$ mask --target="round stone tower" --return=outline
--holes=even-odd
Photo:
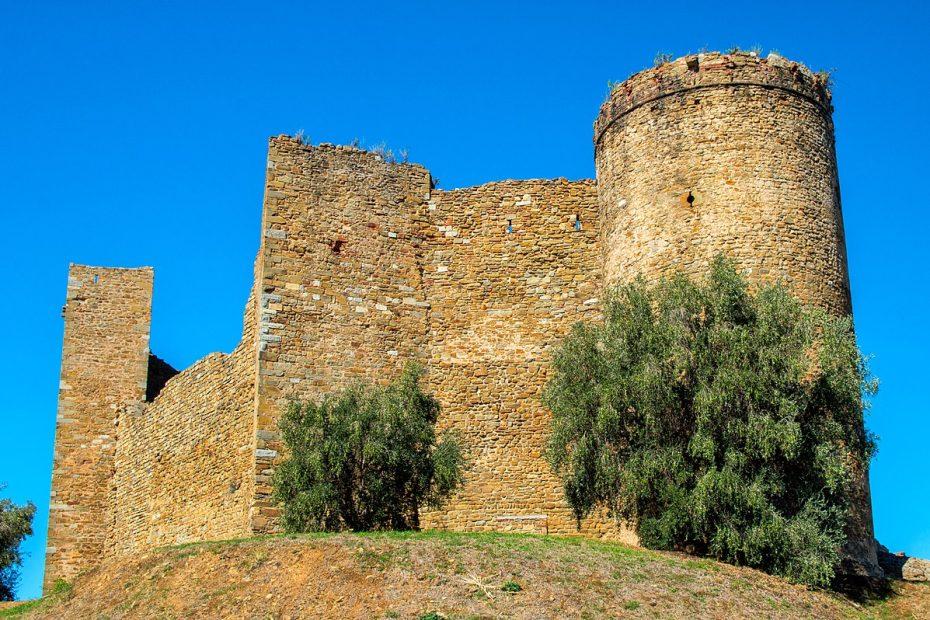
[[[849,287],[834,142],[831,99],[825,78],[800,65],[773,54],[764,59],[748,53],[724,54],[712,53],[688,56],[636,74],[612,90],[595,123],[595,155],[605,281],[608,285],[642,275],[651,280],[679,270],[693,276],[705,275],[709,262],[720,252],[734,259],[753,281],[782,281],[805,301],[839,314],[851,313]],[[850,526],[846,568],[875,575],[877,566],[867,474],[863,476],[860,501]]]
[[[691,55],[634,75],[614,89],[595,122],[595,154],[601,217],[605,276],[609,283],[642,274],[651,278],[680,269],[692,275],[705,273],[708,262],[721,251],[733,258],[755,278],[765,281],[782,280],[806,301],[843,314],[851,311],[835,154],[830,95],[824,79],[802,66],[772,54],[763,60],[752,54],[710,54]]]

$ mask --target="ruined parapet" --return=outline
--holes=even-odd
[[[831,101],[825,77],[773,54],[763,60],[749,53],[726,54],[713,53],[688,56],[636,74],[613,89],[595,124],[595,149],[605,281],[608,285],[641,275],[651,280],[680,271],[692,276],[702,276],[715,256],[721,252],[734,259],[753,282],[785,282],[802,300],[839,314],[851,313],[848,275],[835,151]],[[863,475],[860,495],[850,528],[846,554],[859,562],[855,570],[876,573],[877,567],[867,475]]]
[[[45,588],[60,578],[70,580],[80,572],[96,565],[103,557],[107,530],[111,522],[109,489],[114,470],[116,419],[121,408],[137,406],[145,399],[149,356],[149,335],[153,272],[151,268],[129,269],[102,268],[71,264],[69,275],[66,304],[63,311],[65,327],[55,444],[46,557]]]

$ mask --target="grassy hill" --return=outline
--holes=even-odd
[[[266,538],[182,545],[108,563],[41,600],[1,608],[0,616],[63,618],[415,618],[721,618],[843,618],[930,617],[930,584],[897,584],[897,593],[883,600],[861,605],[841,596],[797,586],[759,572],[677,554],[655,552],[583,539],[496,534],[462,534],[426,532],[320,535]]]

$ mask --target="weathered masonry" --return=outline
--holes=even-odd
[[[286,135],[269,140],[260,246],[240,343],[231,354],[213,353],[180,373],[150,354],[149,333],[153,270],[70,267],[45,582],[69,578],[109,556],[180,542],[244,536],[277,530],[279,510],[271,499],[271,475],[282,451],[276,421],[288,398],[314,398],[358,378],[386,381],[411,359],[427,367],[429,388],[443,404],[441,426],[460,430],[471,462],[463,490],[441,511],[424,514],[424,527],[463,530],[507,530],[633,539],[632,534],[600,515],[576,524],[542,455],[550,416],[539,401],[553,347],[575,322],[597,317],[603,287],[641,274],[652,279],[679,269],[699,275],[717,252],[727,252],[757,281],[784,280],[805,300],[841,314],[851,311],[829,92],[824,81],[802,66],[777,56],[704,54],[686,57],[637,74],[613,90],[595,122],[596,181],[540,180],[508,181],[455,190],[434,190],[428,170],[351,147],[307,145]],[[867,477],[863,475],[863,492],[847,549],[866,571],[876,565]]]

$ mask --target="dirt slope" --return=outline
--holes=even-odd
[[[425,533],[355,534],[265,538],[175,547],[109,563],[39,602],[0,610],[0,616],[22,613],[36,618],[416,618],[741,618],[930,617],[930,587],[900,583],[900,594],[864,607],[835,595],[810,590],[758,572],[675,554],[659,553],[587,540],[513,535]]]

